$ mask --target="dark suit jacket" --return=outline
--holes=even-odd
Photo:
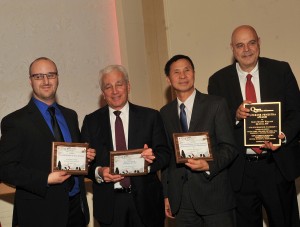
[[[147,144],[149,148],[152,148],[156,158],[154,162],[151,166],[151,172],[144,176],[139,176],[131,177],[132,194],[135,202],[136,207],[145,225],[154,227],[163,226],[164,218],[164,203],[163,198],[162,185],[158,177],[156,172],[164,167],[168,164],[170,154],[162,121],[158,111],[129,103],[129,121],[128,144],[128,149],[139,149],[144,147],[144,144]],[[90,178],[94,180],[93,189],[93,195],[94,217],[102,223],[111,223],[114,215],[114,183],[96,183],[94,171],[97,166],[106,167],[110,165],[110,153],[113,149],[113,144],[112,139],[108,106],[106,106],[86,116],[83,123],[82,130],[82,140],[91,144],[89,145],[96,149],[96,157],[95,162],[90,171]]]
[[[190,195],[196,212],[202,215],[209,215],[219,213],[234,208],[235,204],[233,193],[230,183],[227,168],[234,159],[237,153],[234,140],[233,133],[230,123],[230,118],[228,108],[224,99],[214,96],[208,96],[197,91],[195,98],[189,130],[189,132],[208,132],[209,134],[214,161],[209,162],[210,172],[210,176],[206,172],[192,171],[188,170],[183,164],[176,164],[174,152],[173,153],[169,166],[163,173],[162,177],[164,182],[165,196],[169,198],[171,208],[173,215],[179,211],[182,194],[182,190],[186,175],[186,171],[189,171],[188,177],[189,185],[193,185],[190,189]],[[178,114],[177,99],[162,108],[161,113],[167,132],[170,141],[172,141],[172,150],[174,150],[172,133],[182,132]]]
[[[48,226],[65,227],[68,219],[69,203],[69,199],[68,192],[66,188],[66,182],[62,184],[47,186],[48,175],[51,171],[51,159],[52,143],[54,139],[53,135],[42,115],[32,100],[31,100],[27,106],[8,115],[2,119],[1,128],[2,135],[0,143],[0,154],[1,178],[3,181],[16,186],[14,209],[14,216],[13,225],[33,227]],[[77,115],[75,111],[59,106],[67,123],[73,142],[78,142],[80,138]],[[89,221],[89,215],[83,178],[79,176],[82,204],[87,224]]]
[[[287,144],[283,144],[280,149],[272,153],[279,170],[286,180],[291,181],[298,177],[300,173],[300,150],[297,137],[300,127],[300,95],[298,86],[296,80],[288,63],[265,58],[259,58],[259,73],[261,100],[263,102],[281,102],[282,126],[282,130],[285,134],[287,139]],[[235,190],[239,189],[241,185],[245,160],[244,156],[246,149],[244,146],[243,135],[243,121],[236,125],[235,120],[235,116],[237,108],[243,101],[240,85],[236,68],[236,63],[226,67],[215,73],[209,80],[208,93],[221,96],[227,100],[231,113],[231,120],[234,128],[235,136],[239,149],[239,156],[232,166],[230,170],[231,177]]]

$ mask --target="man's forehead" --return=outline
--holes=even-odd
[[[111,79],[107,78],[103,78],[103,84],[110,84],[121,83],[125,81],[125,78],[123,77],[121,78],[116,79],[114,78],[109,78]]]
[[[257,41],[258,39],[258,38],[255,32],[250,29],[242,29],[240,30],[239,30],[234,33],[233,32],[232,38],[232,42],[236,43],[239,42],[254,41],[252,40]]]
[[[171,66],[172,69],[180,69],[190,67],[192,67],[190,62],[188,60],[184,59],[180,59],[175,62],[173,62],[173,64]]]
[[[55,70],[56,68],[55,64],[51,61],[42,59],[43,60],[39,60],[33,63],[32,65],[32,69],[34,68],[46,66],[49,67],[53,67]]]

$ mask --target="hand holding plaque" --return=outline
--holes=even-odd
[[[209,136],[207,132],[191,132],[189,133],[174,133],[173,136],[175,152],[176,162],[179,163],[185,163],[189,158],[196,159],[213,160],[211,149]]]
[[[88,171],[87,155],[88,143],[77,143],[57,142],[53,142],[52,155],[52,163],[51,168],[52,172],[57,171],[65,171],[69,174],[80,175],[87,175]]]
[[[123,176],[133,176],[144,175],[148,173],[148,165],[144,158],[140,154],[145,150],[141,149],[133,149],[135,150],[115,151],[111,151],[110,154],[110,173],[113,174],[117,174]]]
[[[245,104],[245,108],[250,109],[250,115],[244,121],[244,145],[253,147],[255,146],[259,146],[263,145],[265,141],[272,142],[274,146],[281,146],[281,141],[278,137],[281,131],[281,107],[280,102],[264,102],[262,103]]]

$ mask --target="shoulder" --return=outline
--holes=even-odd
[[[260,57],[259,60],[259,67],[271,67],[269,68],[273,67],[277,68],[280,67],[278,68],[285,67],[289,67],[289,63],[285,61],[282,61],[268,58],[262,57]]]
[[[15,120],[21,119],[25,117],[27,112],[32,111],[32,109],[30,105],[29,104],[17,110],[10,113],[4,117],[2,118],[2,122],[8,121],[11,120],[17,121]]]
[[[210,78],[210,80],[213,79],[223,79],[221,78],[225,79],[224,76],[226,75],[230,75],[234,72],[236,71],[235,62],[234,63],[223,68],[215,72]]]
[[[290,66],[288,62],[282,61],[266,58],[261,58],[260,56],[259,61],[259,69],[262,74],[262,75],[267,74],[272,75],[276,74],[277,78],[283,78],[287,77],[289,78],[294,77],[294,75]]]
[[[158,111],[152,108],[147,107],[134,104],[133,103],[129,103],[129,110],[134,112],[137,113],[142,114],[151,115],[155,114],[154,115],[159,113]]]
[[[218,103],[222,103],[224,102],[225,104],[225,99],[223,97],[219,96],[213,95],[202,93],[198,91],[197,91],[195,99],[195,102],[206,102],[212,104]]]
[[[270,64],[274,65],[273,64],[277,65],[288,64],[287,62],[279,60],[269,58],[263,57],[259,57],[259,64]]]
[[[75,110],[59,105],[58,106],[58,107],[63,115],[65,119],[66,119],[66,118],[76,122],[78,122],[78,116]]]
[[[63,112],[66,113],[74,115],[77,115],[76,111],[72,109],[66,107],[58,104],[59,109]]]
[[[175,105],[175,108],[177,104],[177,100],[175,99],[173,100],[169,103],[163,106],[160,110],[161,113],[164,113],[170,111]]]
[[[103,107],[99,109],[98,109],[91,113],[86,115],[85,118],[85,120],[92,120],[99,119],[100,116],[106,114],[107,112],[107,117],[109,113],[108,111],[108,107],[107,105]]]

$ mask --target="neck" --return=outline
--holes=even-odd
[[[177,98],[182,102],[185,102],[191,95],[194,91],[194,88],[193,90],[185,92],[180,92],[176,91]]]
[[[39,98],[34,95],[33,96],[34,98],[48,105],[49,106],[55,103],[55,98],[47,99],[43,99]]]

